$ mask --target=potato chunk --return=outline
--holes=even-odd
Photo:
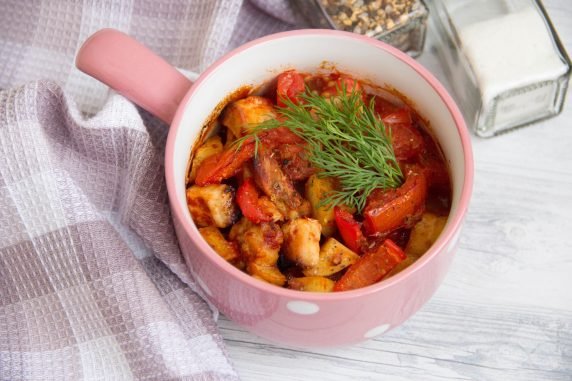
[[[333,280],[323,277],[319,276],[310,276],[308,277],[292,278],[288,280],[288,288],[301,291],[318,292],[332,292],[335,284]]]
[[[303,270],[305,276],[328,276],[334,274],[355,263],[360,257],[355,253],[334,238],[328,238],[326,242],[321,246],[318,264],[314,267]]]
[[[258,207],[262,210],[264,214],[271,216],[273,222],[283,221],[284,217],[273,202],[266,196],[261,196],[258,200]]]
[[[283,286],[285,284],[286,280],[285,276],[281,273],[277,266],[273,265],[266,265],[260,264],[256,262],[251,262],[247,264],[247,272],[255,278],[259,279],[266,282],[279,286]]]
[[[283,226],[282,230],[284,234],[284,250],[286,258],[298,264],[304,268],[311,268],[318,265],[320,250],[320,243],[321,226],[317,220],[309,218],[299,218],[290,221]]]
[[[211,226],[213,225],[219,228],[224,228],[229,226],[237,220],[239,214],[238,209],[234,201],[235,192],[233,187],[225,184],[214,184],[216,185],[198,186],[192,186],[186,190],[187,205],[195,223],[200,227]]]
[[[412,229],[405,251],[407,258],[391,270],[387,277],[397,274],[412,264],[432,246],[439,236],[445,225],[447,220],[447,216],[438,216],[431,213],[427,212],[422,215],[421,220]]]
[[[222,120],[222,124],[231,130],[236,138],[250,132],[252,128],[267,120],[276,118],[276,113],[272,103],[268,98],[257,96],[248,96],[248,97],[238,100],[228,105],[225,112]]]
[[[407,245],[405,251],[408,256],[418,257],[425,253],[432,245],[437,240],[447,221],[447,216],[439,216],[427,212],[422,215],[421,219],[413,228]]]
[[[198,148],[194,154],[192,161],[191,169],[187,178],[187,182],[193,182],[196,176],[197,169],[204,160],[209,157],[218,153],[222,152],[223,146],[220,136],[213,136],[205,141],[205,143]]]
[[[327,197],[330,192],[334,190],[334,179],[326,177],[321,178],[316,175],[312,175],[307,181],[305,185],[305,194],[306,198],[310,203],[312,211],[312,217],[318,221],[322,227],[322,233],[325,237],[329,237],[335,233],[336,229],[333,206],[325,205],[321,205],[322,201]]]
[[[236,243],[227,241],[219,229],[213,226],[209,226],[207,227],[199,228],[199,231],[207,243],[223,258],[229,262],[233,262],[239,259],[240,255],[238,248]]]
[[[247,218],[242,218],[239,222],[232,227],[229,236],[230,239],[238,242],[241,254],[246,263],[246,271],[251,275],[262,280],[276,285],[281,286],[286,282],[286,277],[278,270],[277,263],[280,249],[283,242],[283,234],[278,225],[272,222],[257,224],[253,224]]]

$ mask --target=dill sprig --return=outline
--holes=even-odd
[[[367,198],[374,189],[397,188],[402,182],[403,176],[397,162],[391,141],[390,133],[385,128],[382,121],[376,116],[373,98],[369,105],[365,104],[359,92],[347,92],[344,86],[337,96],[331,99],[325,98],[307,88],[303,94],[298,95],[299,101],[296,105],[288,99],[283,99],[286,107],[278,107],[278,111],[282,116],[281,120],[269,120],[253,128],[250,134],[238,140],[238,145],[251,136],[259,143],[258,133],[279,126],[285,126],[307,143],[308,160],[316,167],[320,169],[318,176],[336,178],[339,183],[338,189],[328,194],[322,203],[326,205],[335,205],[344,204],[354,207],[360,212],[364,209]]]

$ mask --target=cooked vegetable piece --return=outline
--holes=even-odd
[[[239,137],[247,133],[251,132],[252,128],[267,120],[276,118],[276,114],[272,102],[267,98],[259,96],[248,96],[248,97],[235,101],[228,105],[224,113],[222,120],[222,124],[232,131],[235,137]]]
[[[293,181],[300,181],[306,179],[316,172],[316,170],[309,161],[306,156],[306,148],[305,144],[281,144],[272,151],[280,164],[283,171],[287,177]]]
[[[361,229],[361,224],[356,221],[351,213],[337,206],[334,209],[335,221],[339,232],[346,246],[356,253],[360,253],[362,244],[363,244],[365,239]]]
[[[240,253],[237,244],[234,242],[227,241],[219,229],[213,226],[209,226],[207,227],[199,228],[199,231],[208,244],[223,258],[227,261],[233,263],[237,262],[240,258]]]
[[[406,181],[400,188],[383,191],[374,191],[368,198],[368,202],[364,211],[364,226],[368,234],[373,234],[377,233],[386,234],[393,230],[404,227],[412,227],[419,219],[424,210],[427,193],[427,186],[425,176],[421,168],[417,166],[412,166],[406,172]]]
[[[210,184],[217,184],[235,175],[242,170],[243,165],[249,160],[254,157],[255,149],[257,145],[254,139],[250,137],[242,142],[239,146],[232,146],[217,154],[209,157],[202,161],[197,170],[195,184],[202,186]],[[291,144],[303,142],[300,138],[287,129],[278,127],[260,134],[259,138],[264,145],[270,149],[282,144]]]
[[[284,248],[285,257],[291,261],[296,263],[303,268],[311,268],[317,266],[320,258],[320,236],[321,226],[317,220],[309,218],[298,218],[288,222],[281,227],[284,235]]]
[[[411,256],[407,256],[406,259],[401,262],[394,267],[384,278],[388,278],[395,275],[399,273],[414,263],[417,259],[417,258]]]
[[[200,227],[210,226],[213,225],[219,228],[225,228],[237,221],[239,214],[234,201],[234,187],[224,184],[218,184],[216,185],[208,185],[203,187],[195,185],[187,189],[186,196],[188,208],[196,224]]]
[[[246,263],[246,272],[252,275],[267,282],[280,286],[284,285],[286,278],[280,271],[277,266],[277,262],[280,249],[284,239],[283,234],[280,228],[277,224],[270,222],[264,222],[260,224],[253,224],[247,218],[243,218],[233,226],[229,234],[230,239],[238,243],[242,257]]]
[[[206,142],[197,149],[193,157],[191,168],[187,181],[191,182],[195,180],[196,174],[198,168],[205,159],[216,154],[220,153],[223,149],[223,145],[220,136],[216,135],[206,140]]]
[[[271,216],[271,222],[279,222],[284,220],[285,218],[272,201],[267,197],[267,196],[263,195],[258,198],[258,206],[263,213]]]
[[[382,117],[382,120],[386,126],[392,126],[407,125],[411,126],[413,122],[412,117],[410,111],[406,108],[401,108],[390,113],[386,114]]]
[[[374,107],[377,114],[382,118],[398,110],[400,107],[392,103],[386,99],[382,97],[378,96],[374,96]]]
[[[433,244],[437,239],[442,231],[447,221],[447,217],[443,216],[438,216],[431,213],[424,213],[422,216],[420,221],[412,228],[409,241],[405,249],[406,255],[417,258],[426,252]]]
[[[259,262],[252,262],[247,265],[246,271],[255,278],[259,279],[268,283],[273,284],[277,286],[285,286],[286,278],[280,271],[277,266],[273,266],[257,263]]]
[[[226,150],[227,149],[233,145],[236,139],[236,137],[230,129],[226,128],[224,149]]]
[[[334,210],[332,206],[323,204],[324,200],[331,191],[334,190],[335,182],[332,178],[324,177],[320,177],[316,175],[312,175],[307,181],[305,185],[305,197],[310,203],[312,210],[312,217],[316,219],[322,227],[322,234],[326,237],[330,237],[335,233],[336,229],[334,214]]]
[[[277,127],[271,129],[265,130],[258,135],[261,141],[266,147],[271,148],[279,147],[279,146],[287,144],[303,145],[305,141],[295,134],[289,129],[285,127]]]
[[[296,190],[293,184],[282,171],[278,162],[272,155],[271,151],[267,149],[259,149],[258,155],[254,160],[254,177],[257,184],[276,206],[281,213],[288,219],[294,219],[299,217],[308,215],[310,212],[310,206],[308,201],[304,200]]]
[[[356,262],[360,257],[354,252],[342,244],[334,238],[328,238],[325,243],[321,246],[318,265],[303,271],[305,276],[328,276],[337,273]]]
[[[390,239],[385,239],[383,243],[383,247],[384,245],[390,253],[391,254],[397,257],[404,257],[405,255],[403,249],[392,240]]]
[[[398,264],[406,258],[405,253],[396,245],[389,240],[385,240],[383,244],[378,246],[375,250],[369,251],[360,257],[335,284],[334,291],[346,291],[360,288],[368,286],[378,282],[382,279]]]
[[[406,268],[414,262],[415,262],[417,258],[410,256],[405,253],[405,259],[400,262],[390,271],[387,274],[384,278],[389,278],[389,277],[398,273]],[[384,243],[389,250],[393,250],[396,255],[401,256],[403,255],[403,249],[392,240],[388,238]]]
[[[284,219],[282,215],[273,203],[267,198],[261,198],[252,179],[247,177],[239,187],[237,191],[236,200],[244,216],[254,223],[277,221]]]
[[[278,76],[277,81],[277,104],[282,107],[286,105],[283,99],[288,99],[296,104],[298,103],[298,94],[304,92],[305,88],[304,79],[297,71],[293,70],[289,70],[282,73]]]
[[[295,290],[313,292],[332,292],[335,284],[333,280],[323,277],[319,276],[310,276],[308,277],[292,278],[288,280],[288,287]]]
[[[218,154],[209,157],[203,161],[197,170],[197,175],[194,184],[202,186],[210,184],[217,184],[224,180],[237,174],[242,168],[243,164],[254,156],[255,150],[255,144],[253,140],[245,143],[237,149],[233,146]]]
[[[391,135],[391,139],[396,158],[400,161],[410,160],[423,152],[424,146],[424,141],[422,135],[414,128],[410,110],[406,108],[401,109],[389,114],[382,118],[382,120],[389,131]]]
[[[352,78],[346,76],[342,76],[334,80],[330,80],[322,91],[320,96],[326,97],[330,97],[337,96],[344,88],[347,93],[357,92],[361,92],[361,87],[358,81]]]
[[[425,148],[419,159],[420,164],[423,168],[428,182],[428,187],[438,189],[442,192],[448,194],[450,193],[450,183],[448,171],[445,163],[442,159],[438,148],[429,136],[425,136]]]

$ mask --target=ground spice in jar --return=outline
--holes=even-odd
[[[317,28],[326,28],[356,33],[380,40],[397,48],[413,57],[418,56],[423,50],[427,27],[427,23],[429,12],[424,0],[296,0],[295,3],[301,15],[305,17],[308,23]]]
[[[419,0],[320,0],[322,5],[331,18],[333,22],[337,24],[338,29],[372,36],[389,31],[408,22],[411,13],[417,12],[421,7]]]

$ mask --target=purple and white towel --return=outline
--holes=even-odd
[[[171,223],[163,173],[163,158],[167,127],[103,85],[79,72],[74,66],[75,53],[87,36],[104,27],[114,27],[134,36],[177,67],[200,72],[226,51],[261,35],[293,28],[297,18],[287,1],[192,0],[86,0],[38,1],[7,0],[0,2],[0,190],[0,380],[116,380],[135,379],[164,380],[238,380],[217,329],[213,312],[198,294],[180,253]]]

